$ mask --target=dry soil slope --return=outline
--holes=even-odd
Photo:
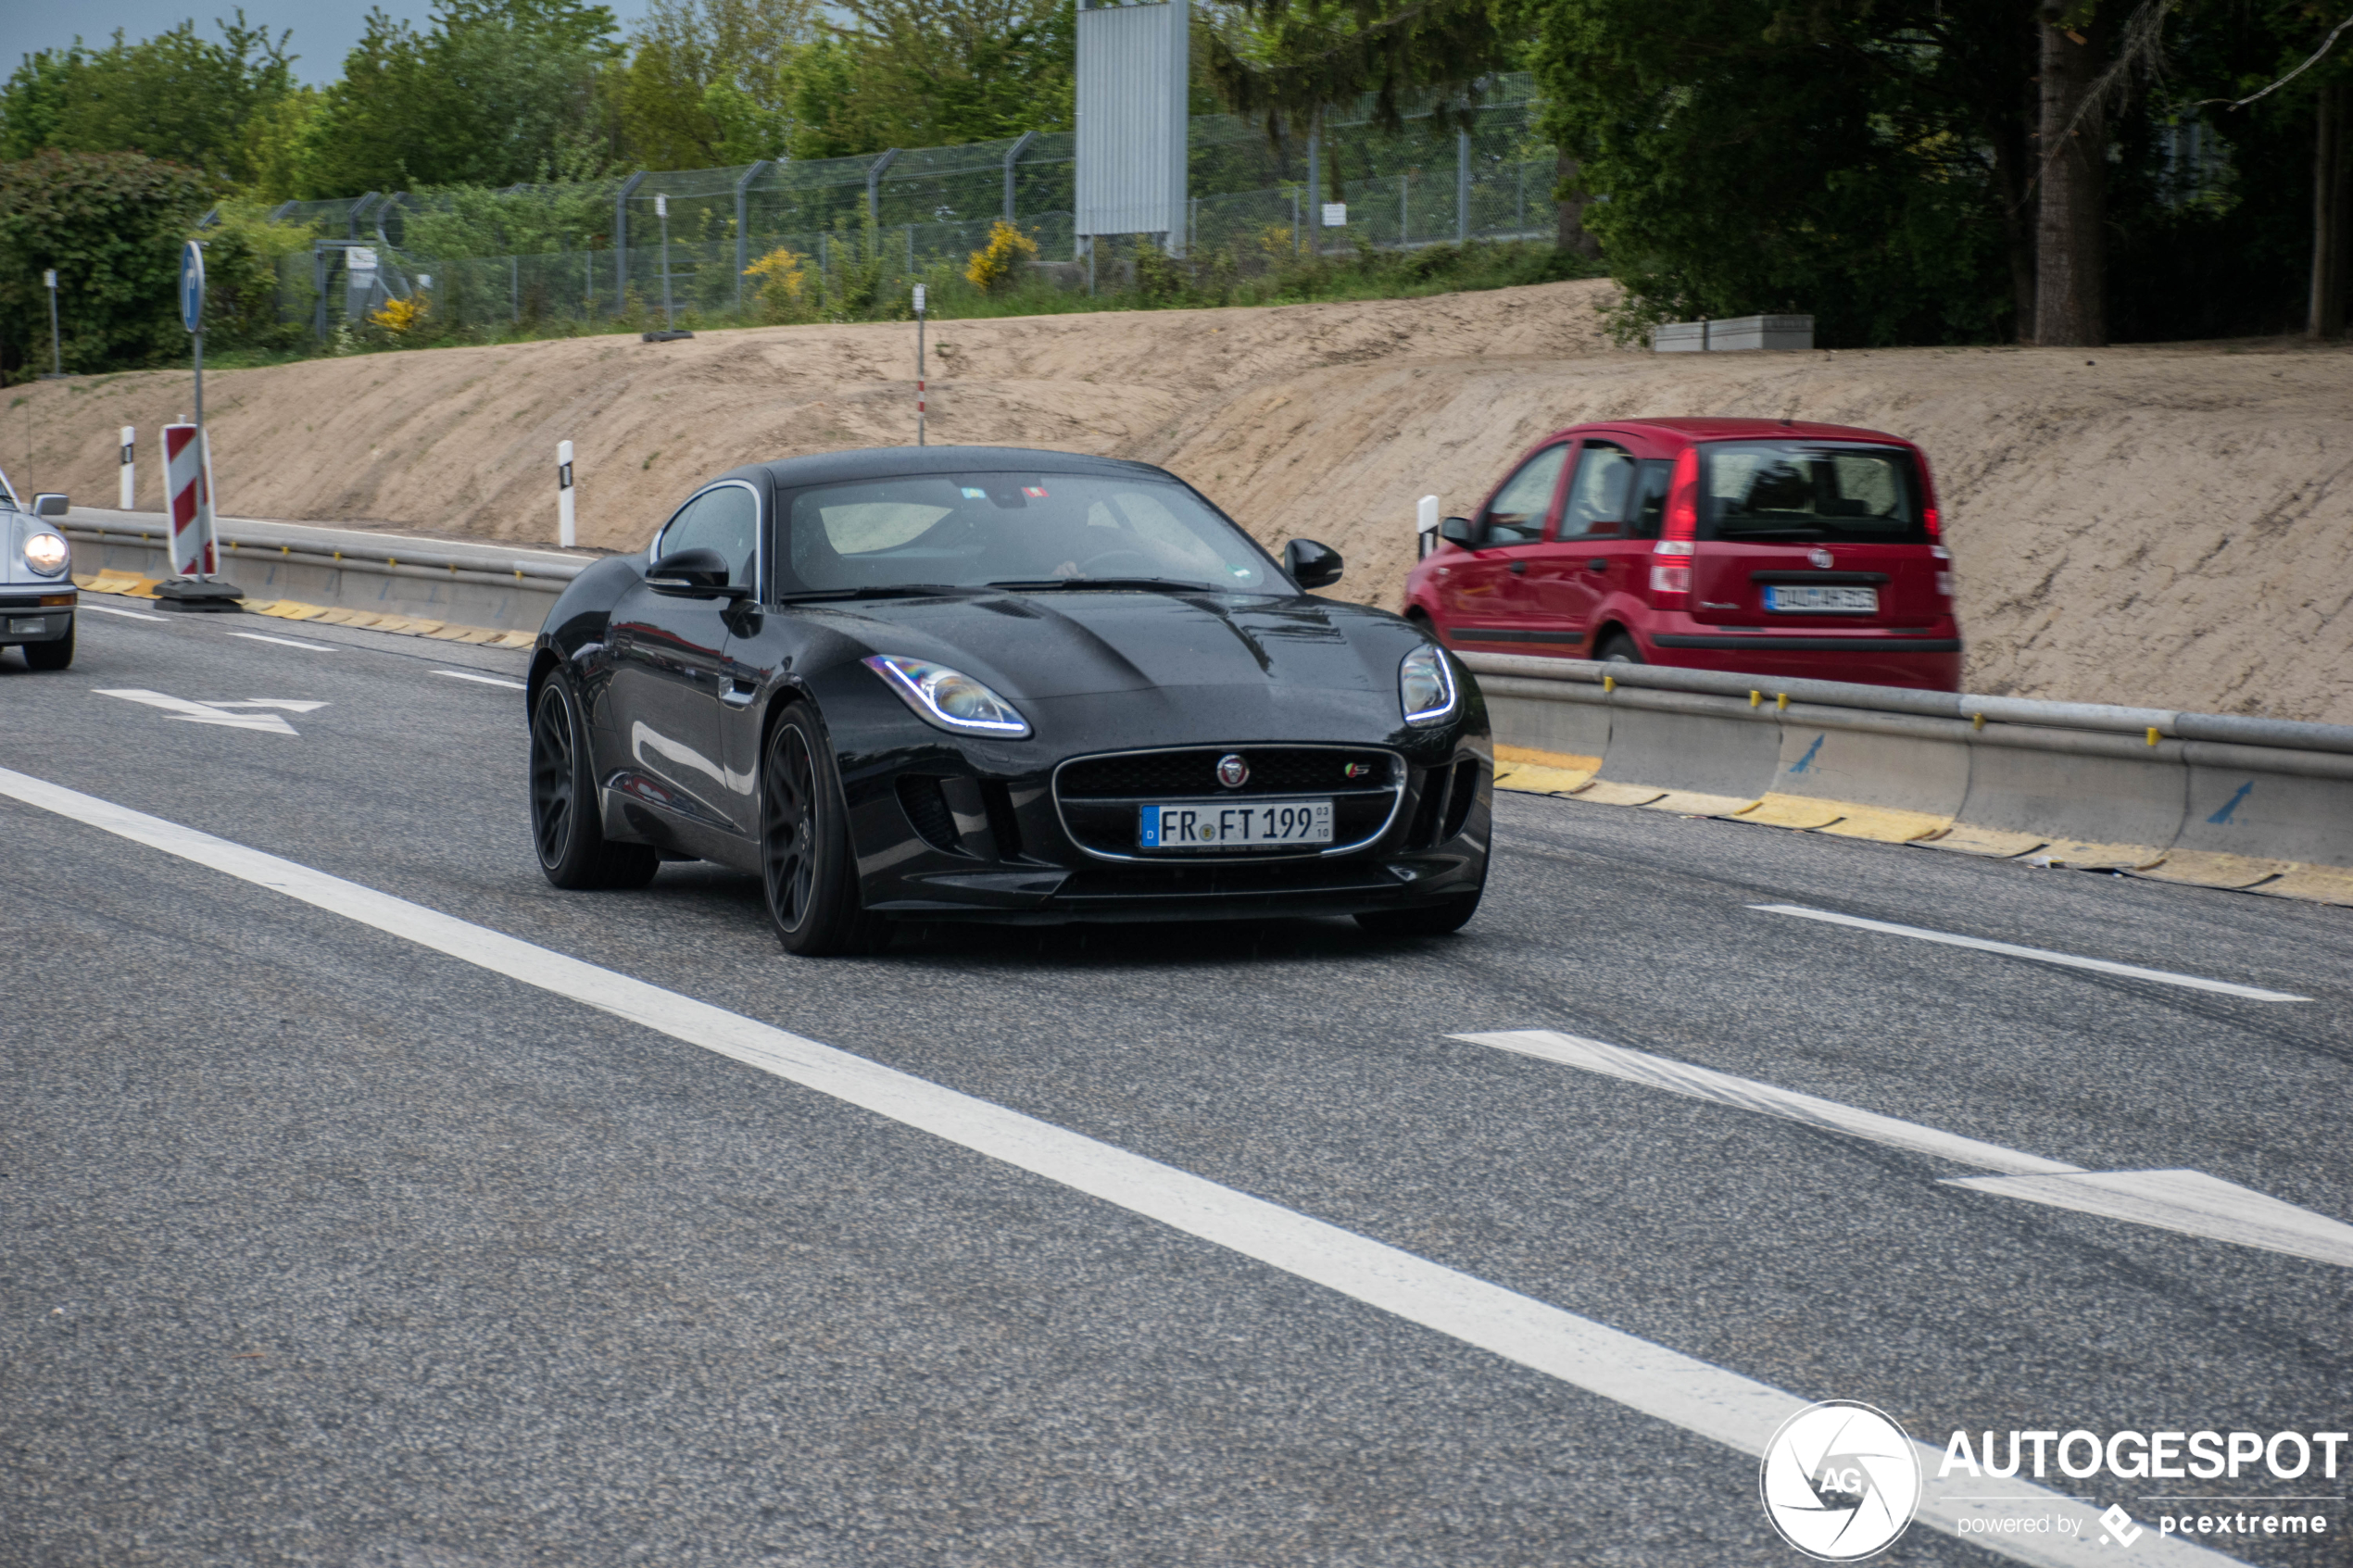
[[[2196,345],[2097,350],[1946,350],[1665,358],[1609,349],[1592,311],[1603,284],[1573,283],[1420,300],[942,323],[934,332],[933,439],[1042,445],[1146,458],[1185,472],[1270,543],[1302,533],[1339,546],[1352,562],[1344,592],[1392,605],[1410,554],[1414,499],[1434,491],[1449,511],[1467,508],[1517,451],[1552,427],[1589,418],[1710,412],[1829,420],[1902,431],[1923,442],[1937,464],[1958,565],[1974,690],[2353,721],[2352,354],[2261,345]],[[224,507],[242,515],[391,522],[437,532],[544,541],[551,533],[553,443],[578,443],[584,541],[633,549],[692,483],[748,458],[902,441],[912,433],[912,327],[860,325],[741,330],[662,346],[613,338],[327,360],[214,376],[208,386]],[[31,451],[29,478],[94,499],[112,495],[114,428],[134,422],[145,433],[186,407],[186,375],[145,374],[40,385],[0,434],[0,451]]]

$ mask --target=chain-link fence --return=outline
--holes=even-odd
[[[658,172],[561,185],[392,194],[285,204],[275,216],[316,230],[319,256],[287,257],[282,267],[281,314],[330,335],[391,299],[423,294],[444,327],[660,322],[666,312],[701,322],[751,318],[762,281],[746,271],[782,249],[813,296],[841,305],[967,262],[1000,220],[1013,222],[1038,247],[1036,276],[1063,287],[1089,286],[1075,220],[1075,134],[1035,132],[995,142],[844,157]],[[1287,133],[1230,115],[1198,117],[1190,124],[1189,233],[1172,237],[1186,253],[1252,274],[1307,252],[1550,235],[1554,155],[1538,133],[1531,79],[1520,74],[1490,82],[1468,129],[1433,110],[1384,132],[1368,111],[1329,115],[1315,137]],[[354,246],[375,250],[379,268],[371,293],[342,282]],[[1345,222],[1324,225],[1326,201],[1345,206]]]

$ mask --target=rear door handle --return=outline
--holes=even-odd
[[[1609,562],[1607,558],[1590,558],[1586,564],[1588,571],[1604,572],[1608,570]]]
[[[1523,560],[1514,560],[1510,565],[1509,570],[1513,575],[1524,575],[1528,569],[1527,562]]]

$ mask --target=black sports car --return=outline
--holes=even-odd
[[[600,560],[577,577],[547,619],[529,675],[532,812],[542,868],[560,888],[643,886],[663,858],[706,859],[760,874],[784,946],[804,955],[874,949],[896,922],[971,918],[1029,922],[1347,914],[1382,934],[1440,934],[1468,921],[1482,894],[1490,835],[1493,751],[1478,688],[1446,652],[1397,615],[1307,595],[1340,577],[1338,554],[1299,539],[1277,561],[1190,486],[1145,464],[1025,449],[936,446],[854,451],[741,467],[704,485],[668,520],[645,555]]]

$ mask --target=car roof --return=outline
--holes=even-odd
[[[1768,419],[1709,416],[1650,418],[1588,422],[1556,433],[1564,436],[1590,431],[1615,430],[1650,433],[1681,443],[1732,439],[1804,439],[1859,441],[1910,445],[1906,439],[1881,431],[1806,421]]]
[[[894,476],[1003,470],[1082,474],[1168,481],[1174,477],[1162,469],[1139,462],[1053,450],[987,445],[912,445],[844,450],[775,460],[734,470],[745,478],[762,471],[780,488]]]

